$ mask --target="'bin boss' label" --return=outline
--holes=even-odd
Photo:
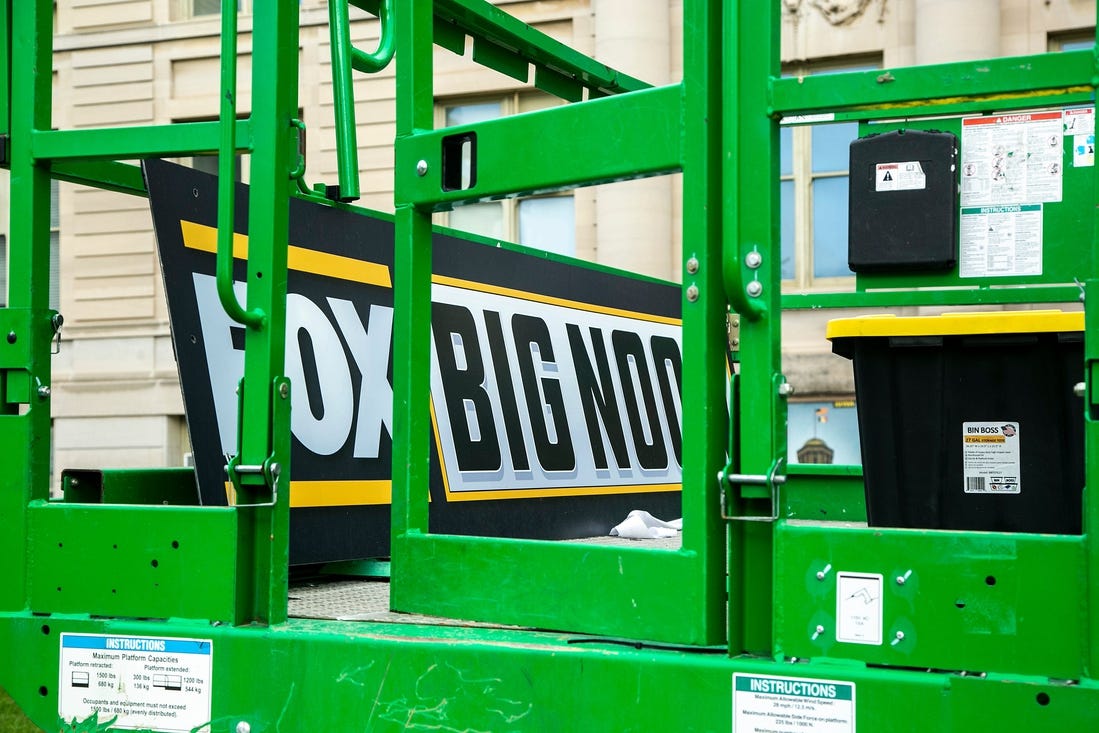
[[[990,494],[1021,494],[1020,425],[1017,421],[996,421],[992,422],[964,422],[962,430],[963,478],[965,493]]]

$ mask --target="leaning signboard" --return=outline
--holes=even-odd
[[[661,517],[679,516],[681,383],[680,296],[678,287],[536,252],[436,233],[433,246],[431,405],[433,433],[430,526],[432,532],[560,540],[605,534],[632,509],[641,507]],[[388,555],[393,389],[393,313],[392,280],[394,229],[391,218],[295,199],[291,201],[285,374],[292,380],[291,563],[303,564]],[[216,178],[163,161],[147,161],[145,171],[158,242],[201,502],[212,506],[230,504],[224,458],[236,452],[236,386],[243,372],[244,328],[232,322],[220,307],[215,285]],[[238,185],[234,265],[238,298],[244,300],[248,188]]]

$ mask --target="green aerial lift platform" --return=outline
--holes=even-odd
[[[1099,493],[1099,382],[1099,259],[1096,255],[1094,183],[1074,205],[1082,235],[1047,248],[1041,273],[1002,281],[961,280],[951,271],[905,276],[868,272],[848,294],[783,296],[780,289],[778,151],[780,122],[811,122],[817,114],[866,123],[1093,104],[1099,64],[1092,50],[791,80],[779,77],[779,1],[684,0],[684,81],[656,89],[576,53],[479,0],[360,0],[382,20],[383,46],[371,55],[350,47],[345,3],[332,3],[341,174],[329,198],[348,201],[357,195],[351,75],[397,63],[394,458],[390,602],[406,624],[288,617],[289,386],[283,374],[289,197],[325,198],[303,185],[298,156],[298,2],[256,2],[251,116],[235,119],[235,13],[223,15],[222,121],[117,129],[53,130],[50,109],[51,1],[7,0],[0,18],[0,130],[11,177],[10,306],[0,310],[0,578],[0,683],[43,729],[105,730],[114,722],[154,730],[227,732],[386,730],[1083,731],[1099,726]],[[683,174],[683,537],[679,550],[437,535],[428,529],[429,333],[432,212],[470,201],[679,172]],[[786,385],[779,357],[783,308],[1076,302],[1085,301],[1082,401],[1086,478],[1080,535],[867,527],[858,470],[789,468],[786,459]],[[149,470],[104,476],[136,488],[132,503],[99,504],[49,500],[50,351],[60,320],[48,307],[49,181],[54,178],[143,195],[137,159],[219,152],[221,168],[219,292],[229,316],[247,326],[239,450],[227,467],[238,501],[229,507],[166,505],[179,471]],[[527,81],[574,104],[458,128],[433,130],[432,45],[462,53],[471,37],[474,61]],[[252,155],[247,302],[239,304],[232,285],[232,156],[233,150]],[[864,589],[875,638],[845,642],[842,578],[876,578]],[[476,177],[468,188],[454,170],[475,138]],[[730,308],[741,329],[732,378],[726,365]]]

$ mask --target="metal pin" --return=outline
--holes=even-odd
[[[815,633],[811,636],[811,640],[816,640],[820,635],[824,633],[825,629],[823,625],[817,625],[815,628]]]
[[[832,566],[829,562],[821,571],[816,572],[816,577],[820,582],[825,578],[832,568]]]

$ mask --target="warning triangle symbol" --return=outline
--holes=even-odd
[[[883,178],[883,182],[893,181],[893,178],[890,171],[886,171]]]

